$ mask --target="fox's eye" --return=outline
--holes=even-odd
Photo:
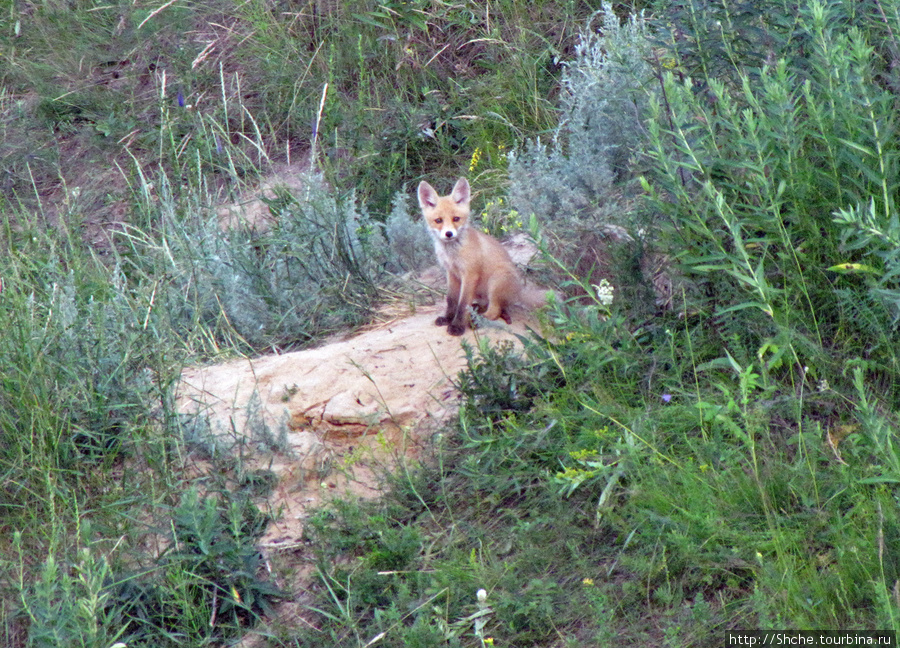
[[[435,225],[436,224],[442,224],[443,220],[442,218],[438,218],[434,220]]]
[[[458,222],[460,219],[460,217],[456,216],[454,217],[453,218],[453,222]]]

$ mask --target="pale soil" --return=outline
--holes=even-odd
[[[377,484],[371,482],[374,465],[403,457],[416,458],[423,445],[457,410],[457,395],[450,381],[466,366],[461,339],[476,345],[476,336],[492,340],[515,339],[511,332],[525,333],[525,325],[521,320],[510,326],[487,327],[459,338],[448,335],[445,328],[433,325],[439,307],[431,306],[373,329],[311,349],[184,370],[178,396],[179,409],[187,413],[200,412],[209,418],[212,430],[224,434],[249,434],[248,411],[258,412],[271,431],[287,424],[287,452],[261,448],[251,461],[276,473],[279,479],[270,505],[284,514],[272,524],[263,542],[268,545],[299,542],[305,510],[321,502],[324,491],[347,489],[364,496],[377,494]],[[255,393],[259,401],[250,404]]]
[[[396,460],[400,457],[416,458],[429,437],[457,412],[457,395],[450,381],[466,366],[461,339],[476,345],[476,335],[490,340],[515,339],[511,332],[525,333],[525,325],[521,320],[510,326],[490,326],[458,338],[448,335],[445,328],[433,325],[439,307],[429,306],[412,315],[317,348],[184,370],[178,396],[180,411],[208,416],[213,431],[222,434],[249,434],[248,410],[274,430],[287,423],[289,450],[278,452],[264,447],[250,460],[275,472],[280,480],[270,503],[273,509],[284,513],[270,528],[263,542],[268,545],[299,542],[305,510],[322,501],[323,491],[348,488],[359,495],[376,495],[378,485],[371,482],[374,464]],[[250,405],[255,393],[259,401]]]
[[[416,462],[435,434],[458,410],[458,395],[451,382],[466,365],[461,340],[477,345],[477,338],[517,341],[513,333],[524,334],[527,328],[521,317],[510,326],[488,326],[455,338],[433,323],[440,307],[433,305],[363,332],[311,349],[184,370],[178,396],[179,409],[186,413],[199,412],[209,417],[212,431],[251,436],[250,429],[262,419],[272,431],[286,423],[289,449],[272,450],[245,438],[241,447],[246,467],[272,470],[278,481],[266,504],[274,517],[259,545],[274,568],[272,578],[291,595],[277,607],[279,617],[267,621],[284,627],[308,622],[301,600],[310,569],[303,551],[303,524],[310,510],[335,495],[378,496],[380,475],[405,463]],[[263,626],[250,633],[241,644],[254,647],[267,630]],[[248,425],[248,411],[256,411],[256,421]]]

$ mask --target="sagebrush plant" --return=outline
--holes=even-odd
[[[409,198],[406,193],[397,192],[394,197],[391,211],[385,222],[385,234],[390,250],[390,256],[387,260],[387,268],[395,273],[421,270],[435,263],[433,249],[433,243],[427,231],[420,213],[417,211],[411,214],[409,210]]]
[[[254,391],[242,409],[241,415],[230,418],[227,423],[212,420],[202,403],[198,403],[193,409],[186,406],[180,411],[176,430],[188,449],[198,456],[218,463],[226,471],[243,472],[242,460],[257,452],[282,454],[291,456],[291,448],[288,440],[290,415],[286,408],[282,411],[281,416],[273,426],[269,424],[258,391]]]
[[[654,312],[651,283],[659,273],[651,260],[658,213],[641,208],[633,180],[640,170],[647,139],[646,124],[647,108],[654,75],[649,21],[638,10],[621,19],[612,3],[607,2],[581,27],[572,60],[563,62],[558,123],[547,138],[526,141],[509,154],[509,205],[518,222],[537,221],[544,230],[547,246],[565,275],[589,278],[588,284],[605,279],[615,284],[623,295],[630,295],[632,311]],[[565,286],[568,295],[590,303],[592,290],[585,292],[576,281]],[[657,300],[665,303],[664,290],[657,290]]]
[[[166,276],[158,294],[166,324],[185,340],[193,340],[209,354],[221,348],[259,349],[295,346],[313,341],[328,333],[364,322],[376,301],[387,258],[382,225],[371,218],[351,193],[343,196],[326,186],[320,174],[306,174],[303,188],[292,193],[285,189],[267,201],[272,223],[263,229],[244,224],[225,228],[216,214],[200,203],[202,193],[177,201],[170,193],[161,191],[156,214],[157,230],[148,232],[132,229],[125,238],[130,246],[125,256],[136,272],[151,277]],[[159,186],[168,186],[164,176]]]
[[[523,150],[511,152],[509,166],[511,207],[522,214],[534,214],[544,223],[561,220],[589,219],[593,222],[615,219],[617,208],[606,203],[615,203],[623,188],[613,184],[631,173],[631,157],[641,151],[645,135],[644,121],[648,99],[647,86],[654,77],[648,60],[650,56],[649,27],[642,13],[632,14],[623,21],[616,13],[611,3],[604,3],[602,9],[581,29],[572,60],[564,64],[559,103],[560,119],[549,141],[530,140]]]

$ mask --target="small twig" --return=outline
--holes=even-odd
[[[147,22],[165,9],[173,4],[178,0],[170,0],[152,12],[138,25],[137,29],[140,30]]]
[[[442,53],[451,45],[447,44],[436,53],[425,63],[423,67],[426,68]]]
[[[891,40],[893,43],[894,56],[897,57],[900,50],[897,44],[897,39],[892,28],[881,3],[880,0],[875,0],[875,4],[879,11],[886,27]]]
[[[310,161],[310,167],[315,169],[317,161],[317,145],[320,125],[326,99],[328,88],[328,82],[324,84],[317,115],[313,135],[311,144]]]
[[[215,625],[217,614],[217,606],[218,592],[214,590],[213,593],[212,610],[209,622],[209,627],[213,628]]]

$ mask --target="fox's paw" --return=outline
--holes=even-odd
[[[455,336],[460,336],[465,332],[466,328],[465,324],[455,323],[451,323],[447,328],[448,334]]]
[[[435,325],[440,326],[444,326],[449,324],[451,320],[448,317],[444,316],[440,316],[434,321]]]

